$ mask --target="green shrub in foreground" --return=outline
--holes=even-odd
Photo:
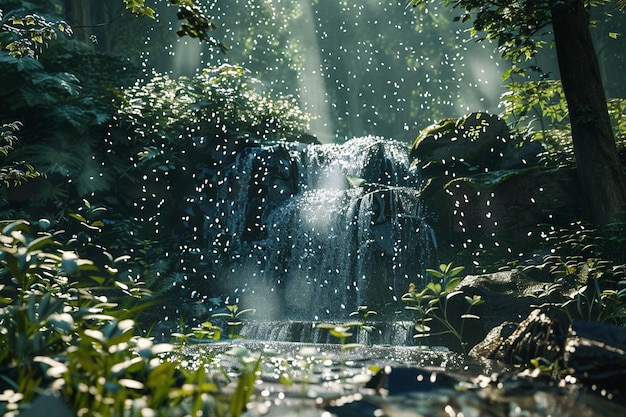
[[[119,300],[144,294],[135,283],[118,281],[115,269],[122,260],[110,258],[110,264],[98,269],[92,260],[79,258],[75,252],[65,250],[69,243],[63,243],[63,231],[46,231],[49,223],[31,224],[25,221],[15,221],[5,225],[0,234],[0,379],[0,412],[8,417],[26,409],[36,396],[48,390],[60,392],[65,400],[72,403],[78,415],[107,416],[164,415],[224,415],[213,396],[219,390],[202,365],[192,371],[185,370],[177,359],[165,361],[161,355],[174,350],[171,344],[157,344],[148,338],[135,336],[135,316],[139,308],[130,304],[123,307]]]

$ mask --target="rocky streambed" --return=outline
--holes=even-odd
[[[596,385],[583,384],[572,376],[556,380],[538,369],[531,371],[504,365],[498,361],[468,358],[442,348],[375,346],[352,346],[348,349],[336,344],[313,344],[243,340],[236,343],[221,343],[199,344],[187,347],[185,353],[189,358],[189,366],[208,357],[232,378],[231,382],[224,381],[226,398],[236,395],[239,389],[237,379],[249,364],[261,359],[262,366],[243,416],[309,416],[332,417],[373,416],[377,417],[460,416],[491,416],[498,417],[553,416],[616,417],[626,415],[626,405],[619,396],[620,388],[606,389]]]

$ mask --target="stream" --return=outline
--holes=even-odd
[[[245,366],[262,355],[262,369],[244,416],[289,416],[350,417],[354,416],[393,417],[475,417],[479,416],[508,417],[552,416],[601,417],[625,416],[626,407],[618,403],[611,392],[594,387],[587,387],[569,378],[557,382],[530,372],[513,372],[497,363],[466,358],[445,348],[429,348],[410,346],[314,344],[291,342],[269,342],[243,339],[239,341],[189,345],[184,351],[190,367],[197,366],[208,358],[233,379],[224,388],[225,393],[231,395],[235,392],[237,377]]]

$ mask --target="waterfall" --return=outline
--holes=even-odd
[[[431,230],[423,216],[419,193],[422,178],[410,168],[407,145],[375,137],[352,139],[344,144],[308,145],[293,143],[253,144],[239,149],[227,163],[216,164],[207,187],[197,187],[197,195],[187,197],[189,202],[206,201],[199,209],[205,217],[202,240],[211,253],[215,271],[214,290],[247,308],[257,308],[256,318],[275,320],[328,320],[345,318],[363,304],[381,311],[402,310],[400,298],[411,282],[419,283],[426,267],[432,266],[435,244]]]
[[[332,336],[328,330],[319,327],[309,321],[294,321],[260,322],[255,321],[244,324],[241,330],[241,335],[250,340],[266,340],[288,342],[299,342],[333,344],[338,343],[338,339]],[[350,332],[354,334],[347,342],[352,343],[357,343],[368,346],[377,345],[403,346],[413,344],[414,323],[409,321],[396,321],[391,323],[385,322],[373,322],[371,332],[351,327]]]

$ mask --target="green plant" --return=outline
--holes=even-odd
[[[542,79],[538,81],[509,82],[507,86],[508,90],[501,95],[499,104],[503,109],[503,116],[510,125],[520,128],[535,141],[540,141],[548,152],[544,154],[544,163],[551,166],[570,165],[574,164],[574,158],[570,132],[569,114],[561,83],[557,80]],[[626,107],[626,99],[616,98],[607,102],[610,117],[619,147],[623,148],[623,142],[626,137],[626,123],[622,116]]]
[[[235,390],[231,398],[229,410],[230,417],[239,417],[245,410],[246,406],[254,392],[254,385],[261,370],[262,361],[264,356],[261,354],[253,354],[247,349],[240,346],[235,346],[226,353],[236,358],[241,366]]]
[[[71,28],[65,21],[52,21],[43,16],[34,13],[20,14],[9,11],[5,17],[2,9],[0,9],[0,48],[7,51],[11,56],[18,57],[36,57],[50,40],[56,39],[59,33],[71,36],[72,32]]]
[[[40,60],[29,58],[16,58],[0,51],[0,69],[5,76],[0,80],[0,112],[6,120],[19,120],[21,127],[20,136],[29,139],[16,142],[6,164],[19,162],[23,165],[36,167],[43,174],[40,179],[15,190],[22,198],[9,202],[18,207],[25,206],[24,210],[34,217],[60,218],[56,210],[60,207],[72,207],[77,205],[82,197],[98,191],[108,190],[111,184],[109,167],[103,165],[99,155],[104,155],[105,142],[100,139],[105,136],[105,123],[115,112],[112,102],[114,87],[131,78],[122,71],[123,62],[110,56],[108,60],[72,43],[64,41],[45,51]],[[92,69],[102,63],[98,73]],[[109,83],[108,79],[115,80],[117,84]]]
[[[358,321],[352,321],[344,324],[344,326],[357,328],[360,332],[362,331],[371,334],[375,328],[370,321],[370,317],[379,314],[374,310],[369,309],[367,305],[360,305],[357,310],[350,313],[349,316],[352,317],[358,317],[361,319]]]
[[[415,313],[417,317],[415,327],[416,333],[415,338],[423,338],[436,335],[449,334],[453,335],[465,354],[466,344],[463,339],[463,330],[466,319],[479,319],[479,316],[470,313],[472,308],[484,302],[479,295],[470,296],[463,296],[468,305],[466,312],[459,316],[461,321],[458,328],[453,324],[449,315],[448,304],[450,299],[463,293],[456,290],[461,281],[461,277],[457,276],[465,269],[461,266],[455,267],[450,263],[440,265],[439,270],[427,269],[428,274],[437,279],[440,282],[430,282],[419,292],[412,282],[409,286],[409,291],[402,296],[402,300],[405,304],[405,309]],[[434,333],[430,323],[434,321],[443,326],[443,330]]]
[[[503,115],[509,124],[515,127],[520,128],[534,141],[540,141],[547,150],[544,162],[552,166],[562,164],[573,164],[573,152],[570,134],[570,128],[567,105],[560,81],[554,80],[542,79],[538,81],[509,82],[507,85],[508,91],[502,94],[499,105],[503,108]]]
[[[542,233],[545,240],[545,249],[550,253],[541,258],[539,262],[521,267],[523,271],[536,270],[548,275],[551,281],[534,294],[543,301],[543,305],[555,306],[562,309],[571,320],[575,318],[594,321],[603,321],[622,326],[626,326],[626,266],[624,262],[625,239],[624,235],[625,223],[613,223],[600,231],[581,222],[575,222],[566,227],[556,228],[549,225]]]
[[[5,123],[0,126],[0,156],[2,159],[2,164],[0,164],[0,183],[6,188],[19,185],[26,180],[41,176],[41,174],[35,170],[32,165],[24,163],[9,163],[5,162],[18,139],[14,134],[19,130],[21,123],[17,122]]]
[[[157,145],[154,149],[148,146],[144,149],[147,160],[159,155],[159,161],[163,159],[162,142],[177,146],[184,145],[193,136],[203,135],[208,137],[214,134],[223,136],[229,132],[235,133],[233,139],[249,136],[262,140],[295,139],[305,131],[310,117],[299,110],[292,97],[271,98],[259,92],[262,86],[260,82],[250,76],[246,69],[240,66],[224,64],[218,67],[207,67],[192,78],[183,77],[173,79],[167,75],[156,74],[149,82],[124,90],[120,103],[120,115],[122,123],[127,123],[136,133],[135,140],[140,141],[147,145],[151,142]]]
[[[615,98],[608,101],[607,105],[610,117],[611,118],[617,141],[620,148],[624,148],[624,142],[626,139],[626,120],[622,117],[626,110],[626,99],[622,98]]]
[[[354,335],[353,330],[371,333],[374,329],[373,325],[368,321],[370,316],[377,315],[377,312],[369,309],[367,305],[360,305],[357,310],[350,313],[349,316],[352,317],[358,316],[362,320],[348,321],[340,324],[326,323],[317,324],[316,327],[329,330],[330,335],[338,339],[342,349],[343,350],[353,349],[362,345],[358,343],[346,343]]]
[[[12,386],[25,402],[31,401],[40,388],[50,382],[43,372],[41,364],[69,351],[81,340],[79,329],[99,317],[115,318],[134,313],[134,308],[117,309],[116,298],[126,295],[133,296],[132,283],[117,281],[113,272],[119,259],[109,258],[108,268],[99,269],[93,261],[80,257],[62,241],[63,231],[49,231],[50,222],[42,220],[34,225],[22,219],[5,225],[0,234],[0,287],[2,291],[0,302],[0,366],[3,376],[3,382]]]
[[[354,321],[349,321],[339,324],[327,323],[317,324],[316,327],[329,330],[330,335],[338,339],[343,350],[352,349],[361,346],[359,343],[346,343],[348,339],[354,336],[352,329],[359,331],[364,331],[368,333],[372,332],[374,328],[368,321],[369,317],[377,314],[377,312],[369,309],[367,305],[360,305],[357,310],[350,313],[349,316],[352,317],[358,316],[362,320]]]
[[[185,333],[177,332],[172,334],[172,337],[177,341],[180,348],[194,339],[202,341],[216,341],[220,340],[222,331],[220,327],[213,325],[210,321],[205,321],[198,326],[193,328],[191,332]],[[180,327],[184,329],[184,323],[181,319]]]
[[[547,270],[554,280],[534,295],[546,300],[542,305],[556,306],[565,312],[570,320],[576,318],[591,321],[601,321],[626,326],[626,265],[615,265],[611,262],[592,258],[587,259],[577,256],[562,257],[552,255],[546,256],[540,267]]]
[[[122,308],[118,302],[129,296],[138,297],[145,295],[145,291],[133,292],[132,287],[137,283],[120,281],[116,274],[116,260],[111,259],[110,264],[99,268],[97,263],[68,250],[63,231],[49,231],[51,223],[43,220],[33,225],[25,220],[8,223],[0,233],[0,372],[2,386],[7,387],[0,395],[0,410],[7,416],[14,415],[43,390],[57,391],[74,406],[77,415],[110,416],[139,416],[149,412],[155,416],[167,416],[178,413],[194,416],[225,416],[225,408],[230,407],[232,416],[240,415],[250,397],[261,362],[260,358],[250,359],[253,355],[236,354],[241,359],[242,371],[234,394],[223,400],[216,400],[219,388],[202,361],[194,370],[183,364],[188,361],[171,344],[155,343],[149,338],[134,335],[138,324],[131,318],[144,307],[140,304],[127,304]],[[203,335],[215,335],[216,329],[205,323],[196,331]],[[76,220],[95,229],[97,220],[76,216]]]
[[[227,318],[228,334],[229,338],[233,339],[236,338],[242,338],[243,336],[239,334],[239,330],[243,324],[243,316],[251,314],[255,312],[255,309],[246,309],[240,310],[237,304],[233,305],[227,305],[228,313],[218,313],[212,314],[212,317],[218,318],[222,317]]]
[[[554,380],[559,381],[563,379],[569,372],[569,370],[563,366],[563,362],[559,360],[551,361],[543,357],[538,357],[530,360],[530,364],[533,370],[523,371],[529,373],[533,377],[537,377],[540,375],[544,375]]]
[[[329,330],[330,335],[338,339],[342,349],[346,350],[355,348],[361,345],[357,343],[346,343],[349,338],[353,336],[353,333],[351,333],[351,329],[359,326],[362,324],[359,322],[346,322],[348,323],[336,324],[317,324],[316,327]]]

